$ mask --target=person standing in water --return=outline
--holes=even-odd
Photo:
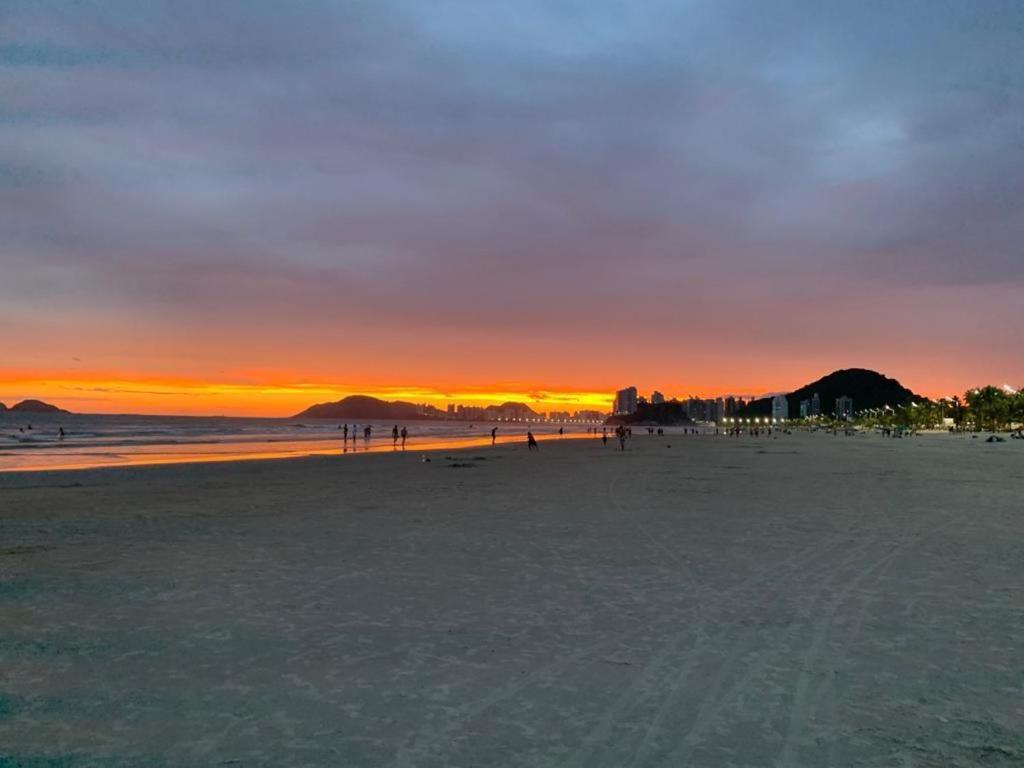
[[[349,428],[346,422],[343,427],[343,442],[347,443],[348,437]]]
[[[407,429],[404,425],[400,430],[401,443],[402,449],[405,450],[408,433]]]
[[[528,430],[527,434],[528,446],[528,451],[539,450],[539,446],[532,432]]]
[[[394,424],[392,432],[393,444],[393,448],[397,448],[397,444],[399,437],[399,430],[396,424],[395,426]]]
[[[493,427],[491,430],[492,446],[496,444],[496,439],[497,427]]]

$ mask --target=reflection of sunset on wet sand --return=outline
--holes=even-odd
[[[300,440],[199,442],[175,445],[145,445],[112,447],[87,445],[79,447],[60,445],[37,449],[17,454],[0,449],[0,472],[50,471],[118,467],[263,460],[320,456],[357,456],[370,453],[429,452],[491,446],[492,441],[487,429],[481,428],[477,437],[412,436],[404,448],[394,446],[384,433],[383,424],[375,439],[340,443],[338,437]],[[552,427],[548,434],[537,430],[537,438],[541,440],[578,438],[586,435],[581,432],[568,432],[558,436]],[[502,435],[497,438],[497,444],[522,443],[526,440],[522,434],[508,434],[510,427],[506,426]]]

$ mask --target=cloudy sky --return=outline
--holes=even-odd
[[[76,408],[270,413],[335,392],[414,393],[418,399],[534,393],[572,402],[630,383],[676,395],[785,390],[842,366],[874,367],[929,395],[949,394],[983,382],[1024,384],[1024,5],[1017,0],[857,2],[723,0],[532,2],[265,2],[0,0],[0,400],[42,394]]]

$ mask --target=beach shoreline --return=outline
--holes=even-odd
[[[0,475],[0,657],[6,676],[0,692],[0,762],[84,765],[680,765],[1012,764],[1024,751],[1021,608],[1024,577],[1019,566],[1021,445],[935,435],[903,440],[818,434],[736,437],[635,435],[624,453],[593,438],[546,442],[539,453],[514,445],[404,455],[373,453],[357,463],[330,457]]]
[[[103,468],[178,465],[295,459],[317,456],[348,456],[416,451],[427,452],[492,447],[490,428],[495,426],[505,431],[497,436],[496,445],[525,443],[525,425],[486,425],[476,436],[434,435],[415,434],[404,444],[393,442],[385,430],[378,429],[377,436],[370,439],[343,440],[339,434],[324,437],[291,441],[284,439],[255,439],[242,441],[192,440],[184,443],[160,442],[140,445],[80,446],[72,442],[24,447],[17,453],[0,446],[0,474],[9,473],[86,470]],[[587,434],[576,428],[559,434],[548,424],[544,431],[536,430],[536,438],[541,441],[587,438]],[[518,430],[508,435],[509,428]]]

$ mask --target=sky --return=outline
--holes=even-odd
[[[609,404],[612,390],[628,385],[676,396],[788,391],[840,367],[876,368],[924,395],[949,395],[983,383],[1024,385],[1024,5],[1017,0],[901,1],[750,0],[370,2],[0,0],[0,402],[38,396],[79,411],[280,415],[355,392],[433,403],[519,400],[557,409]]]

